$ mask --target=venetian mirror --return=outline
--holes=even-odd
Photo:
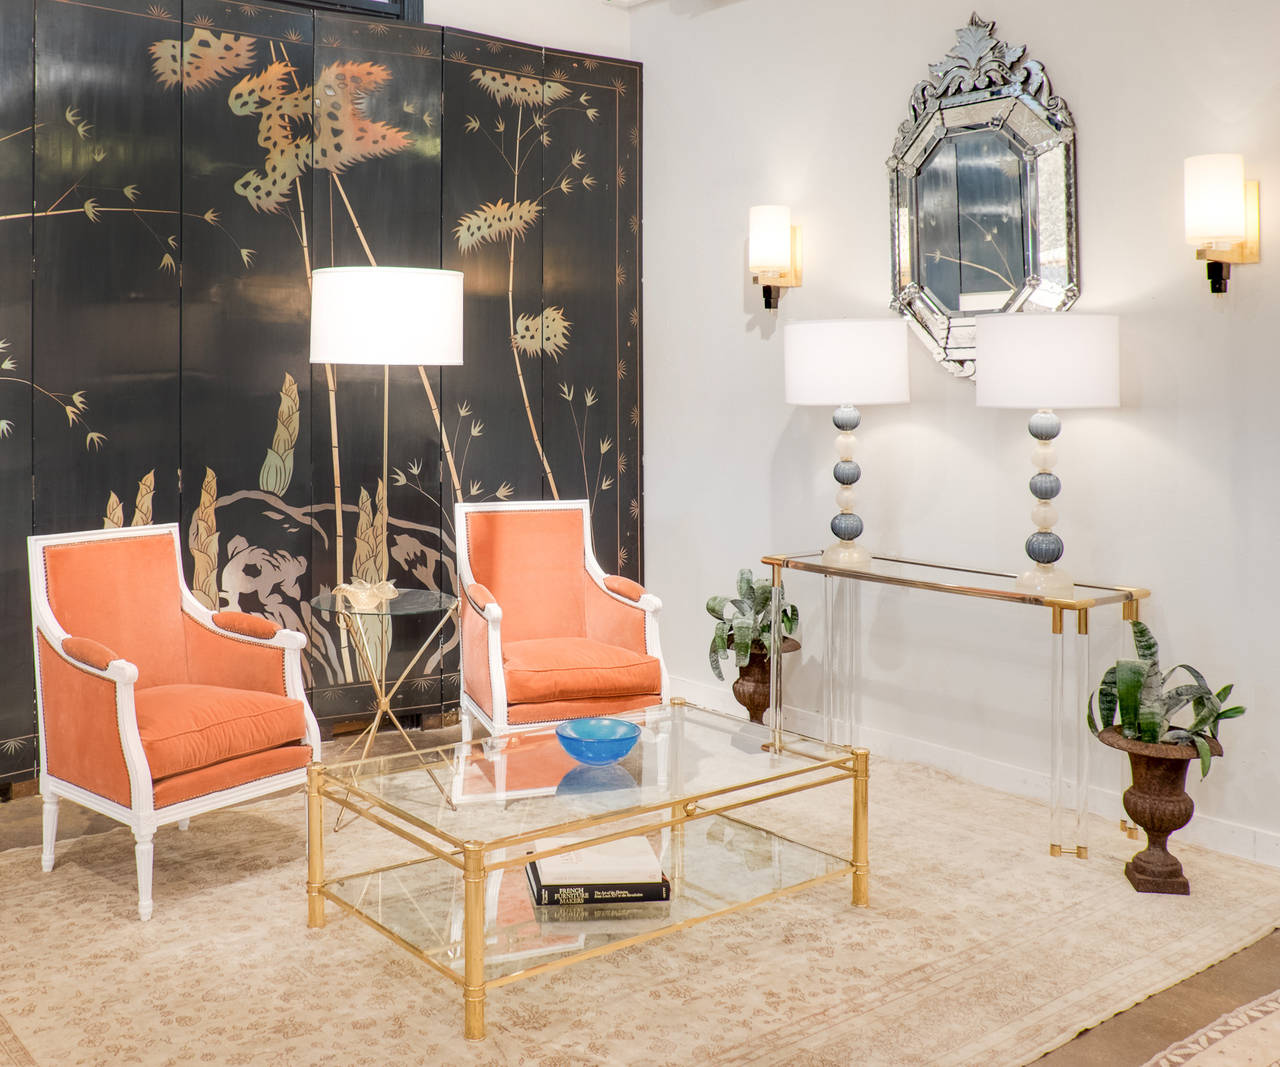
[[[1026,57],[1026,48],[995,39],[994,24],[974,14],[956,33],[956,45],[911,92],[909,116],[899,127],[889,166],[894,308],[907,316],[937,360],[959,377],[973,377],[975,316],[993,312],[1066,310],[1078,296],[1078,249],[1075,188],[1074,126],[1066,103],[1054,95],[1042,64]]]

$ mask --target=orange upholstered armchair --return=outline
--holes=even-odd
[[[492,733],[502,733],[565,719],[618,713],[656,704],[665,699],[669,680],[659,647],[657,617],[662,603],[632,580],[604,574],[592,552],[588,501],[540,501],[454,505],[462,627],[461,705],[464,739],[471,736],[471,716],[479,718]]]
[[[59,799],[65,797],[133,828],[141,919],[151,917],[153,836],[160,825],[176,822],[182,830],[193,815],[303,783],[308,762],[319,758],[320,733],[304,694],[300,655],[306,638],[258,617],[233,612],[213,614],[192,597],[182,578],[178,526],[164,525],[30,537],[29,547],[40,757],[40,787],[44,800],[42,867],[52,871]]]

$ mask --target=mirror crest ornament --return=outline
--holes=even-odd
[[[993,23],[974,14],[956,33],[956,44],[911,92],[909,117],[901,123],[889,161],[893,309],[905,315],[941,364],[958,377],[973,378],[974,372],[975,315],[1005,311],[1065,311],[1078,297],[1078,244],[1075,183],[1074,124],[1065,101],[1054,95],[1042,63],[1026,58],[1026,47],[996,40]]]

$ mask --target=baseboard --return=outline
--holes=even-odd
[[[893,759],[925,764],[973,782],[1006,792],[1048,802],[1050,781],[1048,773],[992,759],[979,754],[865,726],[863,743],[873,753]],[[1199,813],[1175,838],[1223,853],[1280,868],[1280,834]],[[696,704],[745,717],[745,712],[727,688],[672,676],[671,692]],[[1120,788],[1094,784],[1089,788],[1089,811],[1116,820],[1117,833],[1123,812]],[[785,727],[810,736],[822,737],[822,716],[812,711],[789,705],[784,707]]]

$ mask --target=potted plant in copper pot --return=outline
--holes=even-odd
[[[771,629],[772,588],[768,579],[755,579],[750,568],[738,571],[736,596],[711,596],[706,603],[706,610],[716,621],[709,652],[710,665],[717,678],[724,679],[720,664],[732,650],[740,675],[733,685],[734,697],[746,708],[752,721],[762,723],[764,710],[769,706],[770,662],[768,641]],[[798,625],[799,615],[797,606],[788,603],[780,588],[783,636],[781,650],[785,653],[799,649],[799,642],[790,636]]]
[[[1178,860],[1167,852],[1167,838],[1191,819],[1195,805],[1184,789],[1189,762],[1199,759],[1203,777],[1208,774],[1213,756],[1223,754],[1217,735],[1220,721],[1244,714],[1244,706],[1223,707],[1234,686],[1229,684],[1214,692],[1198,669],[1182,663],[1166,672],[1160,671],[1157,642],[1143,622],[1131,621],[1137,660],[1120,660],[1106,670],[1096,694],[1090,696],[1087,718],[1090,729],[1103,743],[1129,753],[1133,783],[1123,796],[1125,811],[1147,833],[1147,847],[1126,864],[1126,877],[1139,892],[1189,894],[1189,885]],[[1191,721],[1182,726],[1173,722],[1173,717],[1189,707]],[[1180,671],[1189,681],[1171,685]],[[1094,718],[1094,696],[1097,700],[1098,720]]]

